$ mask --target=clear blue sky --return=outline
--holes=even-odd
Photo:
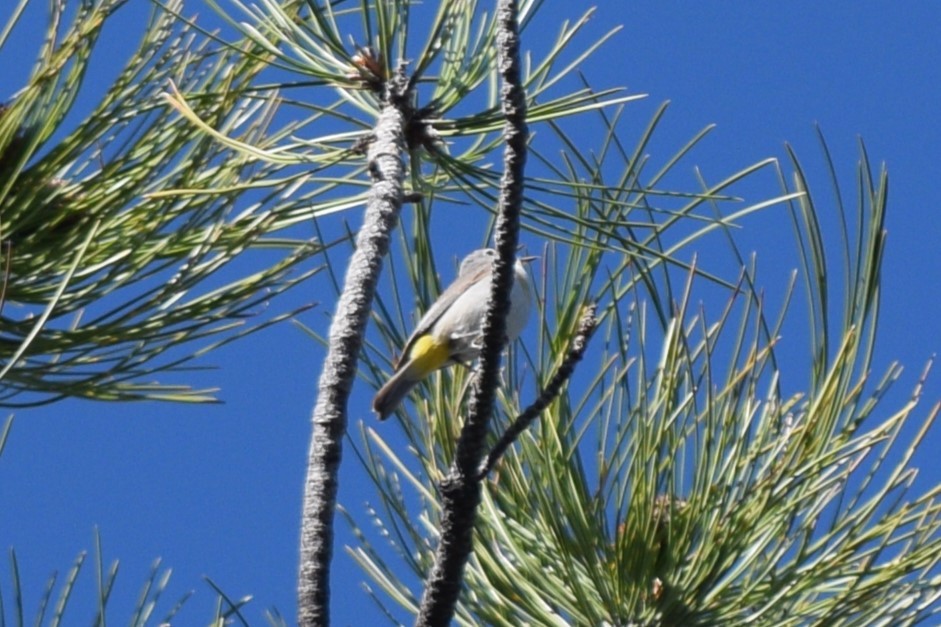
[[[200,579],[208,574],[232,597],[255,596],[245,615],[258,625],[269,606],[293,618],[300,501],[310,427],[309,420],[322,350],[290,325],[283,325],[211,354],[203,363],[220,366],[194,383],[222,387],[223,406],[183,407],[166,404],[97,404],[73,401],[18,413],[12,437],[0,462],[0,548],[16,547],[28,612],[33,612],[47,576],[56,569],[63,575],[79,551],[93,548],[93,528],[100,528],[107,560],[121,560],[111,619],[124,623],[152,561],[159,556],[174,571],[166,603],[195,588],[178,624],[206,624],[215,595]],[[603,0],[588,30],[597,35],[618,22],[626,27],[584,67],[595,86],[623,85],[650,98],[634,107],[631,128],[641,128],[661,100],[673,103],[658,140],[664,155],[710,122],[719,126],[694,159],[713,180],[766,156],[783,156],[782,143],[789,140],[819,170],[813,123],[818,122],[826,133],[847,189],[852,189],[857,135],[863,135],[874,163],[887,162],[891,178],[881,331],[875,366],[880,374],[893,359],[906,365],[897,396],[883,407],[887,414],[911,388],[926,361],[941,348],[941,256],[938,252],[941,160],[941,47],[938,43],[941,5],[929,2],[899,4],[864,2],[721,3]],[[352,538],[339,521],[333,584],[333,612],[336,625],[365,625],[381,618],[358,585],[364,578],[341,549]],[[6,74],[0,98],[8,97],[31,64],[39,43],[27,35],[40,30],[46,3],[37,1],[20,29],[20,44],[3,50],[0,65]],[[136,0],[122,11],[122,26],[107,31],[98,51],[122,62],[149,3]],[[341,502],[358,514],[376,496],[354,458],[347,454],[341,476]],[[941,460],[930,452],[941,446],[941,428],[935,428],[917,459],[923,487],[941,480]],[[359,382],[351,406],[351,421],[374,420],[367,412],[371,390]],[[547,1],[543,25],[577,16],[570,2]],[[773,228],[754,244],[766,266],[775,264]],[[295,302],[323,301],[324,287],[311,283],[293,296]],[[921,415],[941,396],[941,372],[930,378]],[[79,607],[90,597],[94,579],[90,563],[74,600]],[[304,322],[324,332],[330,306],[305,314]],[[9,565],[0,564],[0,582],[9,608]],[[92,75],[85,86],[89,97],[102,87]],[[91,608],[70,615],[83,623],[91,619]],[[189,12],[211,13],[198,2],[188,2]],[[470,239],[452,254],[462,254],[480,242]],[[779,220],[789,246],[792,236],[782,213]],[[343,216],[355,225],[362,219],[358,211]]]

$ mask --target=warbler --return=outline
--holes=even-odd
[[[486,248],[473,251],[462,260],[457,277],[442,293],[422,317],[403,349],[393,374],[378,392],[373,402],[373,409],[382,421],[393,412],[416,384],[436,370],[457,363],[465,365],[480,354],[482,339],[482,329],[491,289],[492,265],[497,253],[494,249]],[[515,340],[525,327],[531,306],[531,290],[528,276],[523,264],[537,257],[518,258],[515,264],[510,309],[506,322],[506,334],[509,342]]]

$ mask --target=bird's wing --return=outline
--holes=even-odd
[[[456,280],[445,290],[424,314],[404,346],[396,364],[396,370],[400,367],[409,354],[412,347],[418,338],[426,334],[457,299],[467,291],[467,286],[473,285],[484,277],[490,272],[492,268],[488,267],[473,274],[466,283],[462,281],[460,283]]]

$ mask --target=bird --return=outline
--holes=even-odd
[[[457,277],[440,295],[422,317],[406,343],[392,375],[375,396],[372,407],[381,421],[393,413],[414,386],[434,371],[456,363],[466,365],[480,354],[482,342],[482,327],[491,291],[492,265],[498,252],[490,247],[473,251],[462,260]],[[529,277],[523,264],[537,257],[523,257],[516,259],[510,307],[506,322],[506,335],[509,343],[518,338],[528,320],[532,299]]]

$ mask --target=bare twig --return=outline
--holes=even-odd
[[[502,79],[501,98],[504,115],[504,170],[501,186],[495,240],[498,257],[494,265],[489,307],[484,322],[479,374],[472,391],[467,417],[458,442],[455,461],[441,486],[442,504],[441,534],[433,568],[428,578],[416,625],[447,626],[453,616],[462,583],[463,569],[471,553],[473,528],[480,499],[479,467],[494,405],[495,391],[498,384],[500,355],[505,345],[506,316],[509,310],[523,193],[527,135],[525,91],[522,87],[519,66],[518,6],[514,0],[499,0],[497,11],[498,33],[498,64]]]
[[[492,449],[480,469],[479,479],[483,480],[493,469],[506,451],[524,430],[528,428],[553,400],[557,397],[566,381],[571,377],[576,365],[583,357],[589,341],[597,326],[596,305],[591,304],[585,307],[576,333],[571,344],[571,348],[562,364],[536,400],[520,414],[506,430]]]

